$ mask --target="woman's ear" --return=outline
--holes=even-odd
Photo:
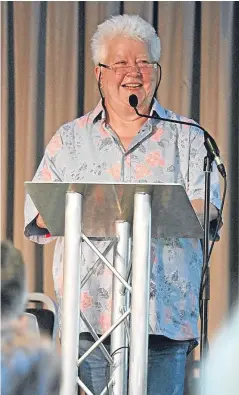
[[[95,69],[95,73],[98,84],[101,89],[103,88],[102,81],[102,77],[101,68],[98,66],[96,66]]]
[[[95,74],[97,81],[99,81],[100,76],[101,72],[100,74],[101,71],[99,66],[97,66],[94,68]]]

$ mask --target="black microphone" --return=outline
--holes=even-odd
[[[214,160],[217,166],[218,170],[224,179],[226,176],[226,171],[224,165],[221,160],[220,157],[220,152],[216,143],[213,137],[202,127],[198,125],[193,123],[175,120],[172,120],[158,116],[153,116],[142,114],[139,113],[137,109],[138,101],[138,97],[134,94],[133,94],[129,96],[129,102],[130,106],[134,108],[135,111],[138,116],[147,118],[152,119],[156,119],[168,122],[181,124],[198,127],[200,129],[204,132],[204,144],[207,151],[211,159]]]
[[[129,96],[129,102],[130,106],[134,108],[137,114],[139,115],[137,110],[138,100],[137,96],[134,94],[133,94]]]

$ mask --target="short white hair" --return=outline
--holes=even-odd
[[[149,48],[149,52],[151,57],[152,57],[152,61],[158,62],[159,61],[161,49],[160,40],[156,33],[155,29],[147,22],[138,15],[129,15],[126,14],[122,15],[114,16],[104,22],[98,26],[97,30],[93,36],[91,42],[92,57],[95,65],[99,64],[99,63],[104,61],[107,55],[107,41],[118,36],[123,36],[138,40],[147,44]]]

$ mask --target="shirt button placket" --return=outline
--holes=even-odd
[[[131,158],[130,154],[126,155],[128,154],[124,155],[123,166],[124,164],[124,182],[130,182],[131,180]]]

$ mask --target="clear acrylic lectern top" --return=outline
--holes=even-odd
[[[136,192],[149,193],[152,197],[152,237],[163,238],[170,237],[194,238],[199,239],[203,238],[203,229],[194,211],[183,186],[179,184],[155,184],[103,183],[70,183],[30,182],[25,182],[26,193],[28,193],[33,201],[38,211],[44,219],[48,229],[52,236],[64,236],[65,208],[65,196],[68,191],[77,192],[83,195],[83,231],[89,237],[115,237],[115,220],[121,220],[126,221],[132,224],[134,195]]]

